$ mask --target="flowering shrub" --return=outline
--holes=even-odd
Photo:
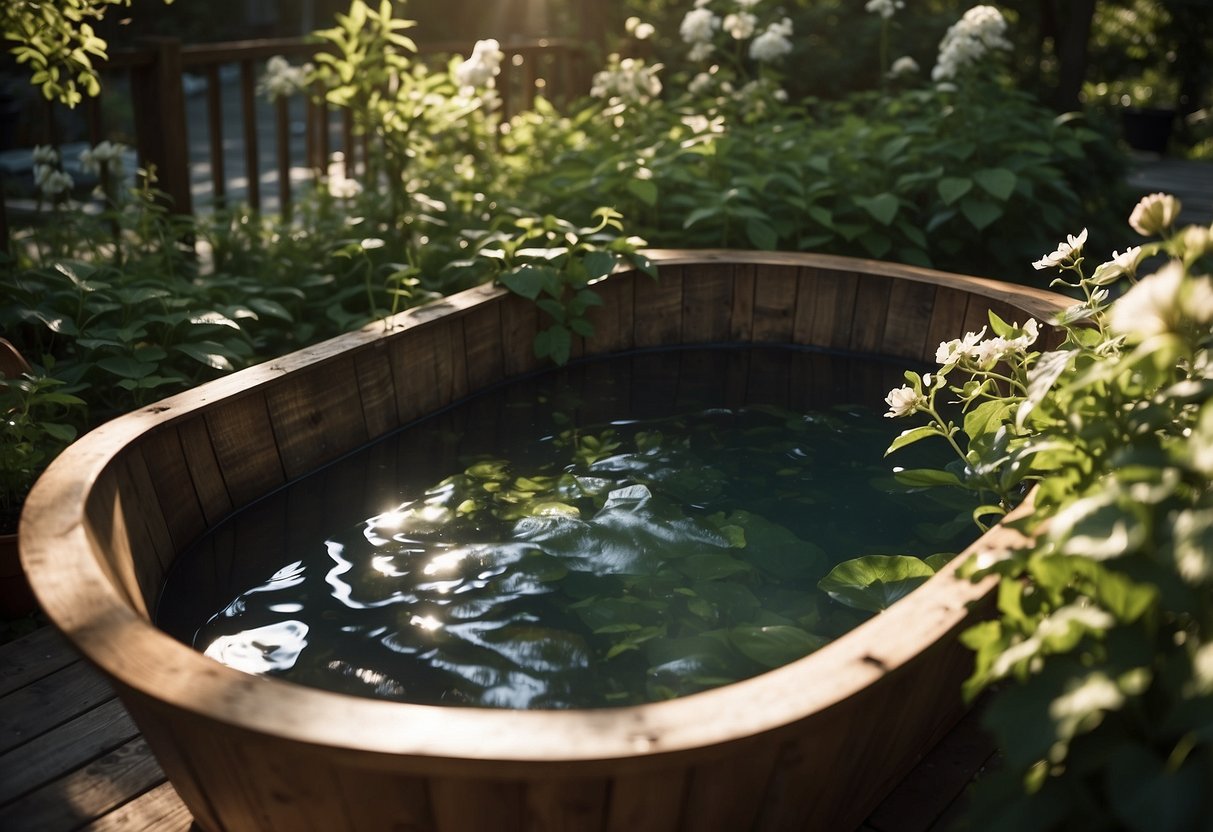
[[[1051,323],[1065,335],[1059,348],[1037,353],[1035,322],[1014,326],[990,316],[993,339],[976,332],[939,346],[940,370],[926,377],[907,372],[908,385],[889,393],[890,417],[925,416],[926,424],[903,431],[890,452],[932,437],[944,438],[957,457],[945,470],[905,471],[897,476],[916,486],[957,486],[989,497],[974,516],[1001,516],[1033,486],[1031,510],[1016,523],[1032,542],[998,562],[978,557],[968,568],[975,577],[1000,574],[997,618],[968,630],[963,640],[976,651],[976,670],[965,687],[970,697],[996,681],[1009,683],[994,698],[987,715],[1006,765],[978,791],[976,826],[994,830],[1061,828],[1180,830],[1198,828],[1213,810],[1205,785],[1213,775],[1213,738],[1208,729],[1213,700],[1213,399],[1213,227],[1175,228],[1179,201],[1159,193],[1143,199],[1131,216],[1134,230],[1164,238],[1115,256],[1092,271],[1085,266],[1086,233],[1072,236],[1033,265],[1062,271],[1059,283],[1078,290],[1082,299]],[[941,413],[937,401],[951,395],[964,416],[960,422]],[[1157,258],[1165,261],[1139,280],[1137,268]],[[1129,287],[1111,302],[1110,290]]]
[[[992,50],[1011,50],[1011,44],[1005,37],[1007,22],[995,7],[984,5],[971,8],[948,30],[940,44],[937,62],[931,74],[934,81],[952,81],[963,71],[980,64]]]

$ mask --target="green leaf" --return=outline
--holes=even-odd
[[[651,180],[634,179],[630,179],[626,186],[627,190],[647,206],[652,207],[656,205],[659,192],[656,183]]]
[[[941,436],[940,431],[936,428],[932,426],[922,426],[905,430],[896,437],[885,452],[885,457],[898,450],[928,437],[936,437]]]
[[[1017,177],[1013,172],[1004,168],[992,168],[977,171],[973,175],[973,180],[986,192],[1004,202],[1013,194],[1017,181]]]
[[[751,243],[759,250],[773,250],[777,248],[778,242],[778,236],[774,229],[766,223],[756,219],[750,219],[746,225],[746,232]]]
[[[940,179],[936,187],[941,198],[946,205],[951,205],[969,192],[973,186],[973,181],[967,178],[945,177]]]
[[[138,379],[151,374],[157,369],[157,365],[153,363],[145,363],[128,356],[109,356],[98,361],[97,365],[108,372],[123,378]]]
[[[991,202],[974,197],[967,197],[961,202],[960,211],[977,231],[983,230],[1000,218],[1003,214],[1002,207]]]
[[[748,658],[767,668],[776,668],[807,655],[823,646],[829,640],[800,628],[788,625],[754,626],[737,626],[728,632],[729,640],[736,649]]]
[[[897,197],[889,193],[883,193],[873,197],[856,197],[855,202],[881,224],[887,226],[892,223],[900,207],[900,202]]]
[[[616,262],[616,258],[614,254],[604,251],[594,251],[585,255],[582,262],[585,269],[588,280],[593,280],[610,274],[614,269]]]
[[[872,555],[846,561],[837,565],[818,583],[818,587],[836,601],[855,608],[872,612],[881,612],[919,586],[934,574],[934,569],[919,558],[907,556]]]
[[[174,349],[186,355],[207,366],[224,371],[231,371],[235,369],[229,358],[213,349],[213,345],[190,344],[175,345]]]
[[[948,471],[929,469],[894,470],[894,476],[899,483],[913,487],[952,486],[963,485],[957,476]]]
[[[556,296],[559,292],[560,281],[558,273],[550,267],[529,265],[523,265],[512,271],[502,274],[499,278],[499,282],[512,292],[533,301],[537,299],[541,293],[546,292]]]

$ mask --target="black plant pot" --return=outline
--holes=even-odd
[[[1176,110],[1167,108],[1142,108],[1130,107],[1122,111],[1122,127],[1125,140],[1132,149],[1162,154],[1166,153],[1176,117]]]

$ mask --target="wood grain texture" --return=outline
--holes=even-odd
[[[167,563],[200,522],[209,528],[303,470],[392,426],[425,416],[494,379],[537,367],[527,355],[539,318],[503,291],[482,287],[232,376],[113,421],[68,449],[49,469],[26,502],[21,555],[42,604],[72,642],[107,674],[201,827],[210,830],[346,829],[391,824],[423,830],[558,828],[656,829],[703,828],[832,829],[859,823],[899,771],[939,734],[950,715],[941,698],[955,691],[954,673],[937,667],[954,661],[955,633],[969,619],[971,602],[991,598],[992,582],[973,585],[946,568],[894,607],[804,659],[758,677],[675,701],[601,711],[497,713],[486,709],[437,709],[342,696],[248,676],[217,664],[150,628],[145,602]],[[992,307],[1011,320],[1043,316],[1065,303],[1048,293],[904,266],[811,254],[710,252],[656,252],[661,282],[624,271],[595,286],[609,305],[593,312],[600,335],[583,346],[594,353],[714,337],[726,329],[730,340],[782,340],[835,349],[864,349],[918,361]],[[854,373],[802,360],[768,377],[733,371],[732,358],[722,363],[721,389],[741,402],[754,395],[792,401],[811,395],[789,377],[845,390]],[[72,691],[71,708],[41,711],[39,734],[79,717],[109,694],[69,665],[5,696],[31,709],[40,683]],[[686,359],[671,351],[660,374],[629,373],[627,397],[680,399]],[[422,456],[453,455],[458,446],[417,433],[365,480],[402,475]],[[113,760],[116,779],[151,791],[160,785],[136,756]],[[245,519],[222,525],[223,533],[262,542],[285,532]],[[26,718],[8,721],[0,709],[0,740],[12,748],[31,741]],[[1002,550],[1017,539],[1000,525],[972,545],[972,553]],[[94,812],[106,797],[69,784],[59,794]],[[401,797],[380,806],[365,805],[370,786]],[[164,500],[187,495],[183,466],[195,497],[178,511]],[[215,581],[241,567],[215,562]],[[351,480],[340,487],[355,492],[367,483]]]
[[[368,436],[354,356],[350,354],[339,359],[327,361],[304,372],[295,373],[266,393],[266,404],[283,472],[287,480],[293,480],[333,460],[354,448],[366,443]]]
[[[798,292],[797,268],[781,266],[767,266],[758,270],[754,279],[753,329],[751,335],[753,341],[763,343],[789,343],[792,339]]]
[[[190,832],[195,829],[194,820],[170,783],[164,782],[84,827],[85,832]]]
[[[220,472],[234,506],[244,506],[285,483],[286,476],[277,445],[264,392],[223,400],[206,411],[206,424]]]

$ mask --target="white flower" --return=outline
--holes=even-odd
[[[714,51],[714,46],[709,42],[695,43],[688,55],[689,60],[693,62],[701,62],[707,59]]]
[[[720,28],[721,19],[709,9],[697,7],[686,14],[680,26],[680,34],[684,42],[690,44],[696,44],[709,42],[714,32]]]
[[[1010,348],[1016,350],[1023,351],[1035,343],[1039,334],[1039,323],[1034,319],[1028,319],[1021,328],[1024,334],[1008,340],[1007,343]]]
[[[890,391],[885,398],[890,410],[883,415],[887,418],[895,418],[910,415],[927,402],[926,398],[909,386],[903,386]]]
[[[1187,278],[1181,262],[1171,261],[1159,271],[1143,279],[1112,305],[1109,322],[1112,331],[1135,341],[1170,332],[1178,332],[1191,326],[1206,327],[1213,322],[1213,281],[1207,276]]]
[[[913,57],[909,56],[902,56],[894,61],[891,66],[889,73],[890,76],[896,78],[915,74],[920,71],[920,67]]]
[[[313,66],[309,63],[294,68],[281,54],[267,59],[265,70],[258,84],[258,92],[273,100],[295,94],[305,88]]]
[[[1001,13],[993,6],[983,5],[970,8],[959,21],[951,26],[940,43],[936,66],[932,72],[932,80],[937,81],[947,81],[955,78],[961,70],[980,61],[990,51],[996,49],[1009,50],[1012,46],[1005,36],[1007,25]]]
[[[1078,236],[1067,235],[1067,240],[1058,244],[1057,249],[1051,253],[1046,255],[1041,259],[1032,263],[1033,267],[1038,270],[1051,267],[1056,267],[1073,260],[1077,259],[1087,238],[1088,230],[1084,228]]]
[[[57,150],[53,146],[39,145],[34,147],[32,154],[34,163],[40,165],[55,165],[59,160],[59,155]]]
[[[709,92],[713,85],[713,78],[708,72],[700,72],[688,83],[688,91],[693,95],[701,95]]]
[[[964,357],[970,354],[973,349],[985,334],[986,328],[984,327],[978,332],[968,332],[963,339],[955,339],[940,343],[935,356],[936,362],[944,366],[954,364]]]
[[[772,24],[760,35],[751,42],[749,54],[752,59],[761,63],[768,63],[779,59],[792,51],[792,44],[789,39],[792,31],[791,19],[785,18],[781,22]]]
[[[744,10],[751,9],[760,3],[763,0],[736,0],[737,7]]]
[[[101,171],[105,170],[111,175],[120,177],[122,170],[122,158],[126,148],[122,144],[108,141],[103,141],[92,148],[87,148],[81,151],[79,158],[82,170],[93,175],[100,175]]]
[[[455,82],[463,89],[471,89],[491,86],[495,77],[499,74],[504,55],[497,40],[493,39],[477,41],[470,57],[455,67],[453,72]]]
[[[1131,277],[1135,276],[1137,267],[1142,257],[1142,250],[1140,246],[1128,248],[1122,255],[1113,250],[1111,260],[1102,264],[1096,269],[1091,278],[1091,282],[1096,285],[1104,285],[1112,282],[1124,275]]]
[[[625,31],[637,40],[646,40],[651,38],[656,32],[655,28],[651,23],[642,22],[640,18],[634,16],[628,18],[625,22]]]
[[[662,68],[661,64],[646,66],[642,59],[627,58],[620,60],[618,55],[612,55],[609,60],[608,67],[594,75],[590,94],[595,97],[620,100],[628,102],[641,103],[656,97],[661,93],[662,87],[658,74]]]
[[[338,176],[334,176],[329,179],[328,188],[330,195],[339,199],[350,199],[355,197],[363,191],[361,184],[357,180]]]
[[[897,10],[904,7],[904,0],[868,0],[865,6],[865,10],[872,13],[876,13],[886,20],[894,16]]]
[[[970,355],[978,364],[984,367],[998,362],[1013,348],[1007,339],[998,336],[982,341],[972,348]]]
[[[1183,205],[1172,195],[1161,193],[1153,193],[1142,198],[1134,208],[1129,219],[1129,225],[1140,234],[1147,236],[1163,233],[1172,226]]]
[[[755,15],[747,12],[728,14],[723,20],[723,28],[730,36],[737,40],[743,40],[752,36],[756,29],[758,20]]]
[[[40,166],[36,171],[36,181],[43,195],[53,200],[70,191],[74,186],[74,181],[70,175],[65,172],[46,166]]]

